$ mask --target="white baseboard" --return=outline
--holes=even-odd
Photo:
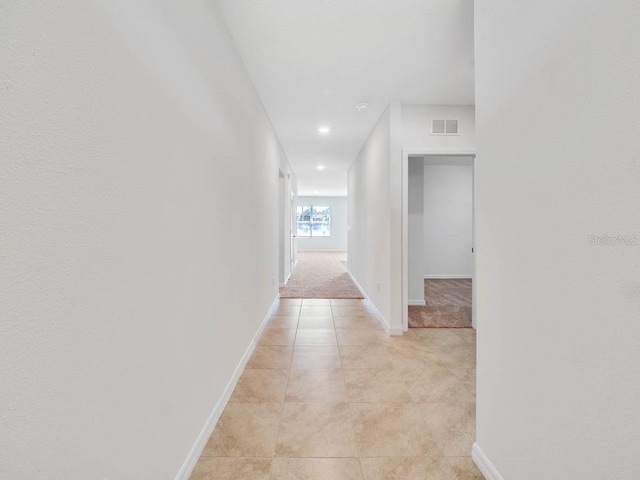
[[[474,462],[483,475],[487,480],[504,480],[503,478],[484,453],[476,442],[472,447],[472,458]]]
[[[399,333],[395,333],[390,327],[389,323],[385,317],[381,313],[376,306],[371,300],[364,289],[362,287],[349,270],[347,272],[354,283],[360,291],[363,296],[367,299],[369,304],[373,309],[377,319],[382,326],[388,334],[393,335],[402,335],[402,331]]]
[[[235,370],[224,391],[212,411],[192,448],[179,471],[175,480],[188,480],[194,468],[226,405],[246,365],[254,350],[258,340],[271,316],[272,312],[277,308],[279,301],[279,294],[275,299],[252,340]]]
[[[423,299],[421,300],[408,300],[408,305],[411,306],[424,306],[426,305],[426,301]]]
[[[453,275],[435,274],[431,274],[429,275],[424,275],[424,279],[472,279],[473,275],[472,274],[458,275]]]

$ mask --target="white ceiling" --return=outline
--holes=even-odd
[[[473,104],[473,0],[218,0],[221,11],[297,177],[299,195],[346,195],[348,167],[357,154],[382,112],[392,99],[409,103],[462,105]],[[321,136],[317,128],[327,125],[332,129],[329,135]],[[364,112],[356,111],[355,106],[363,101],[371,106]],[[324,171],[316,170],[319,163],[326,167]]]

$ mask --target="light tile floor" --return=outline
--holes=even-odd
[[[264,331],[192,475],[190,480],[455,480],[483,479],[469,456],[475,437],[475,331],[471,329],[412,329],[402,337],[388,337],[364,300],[282,299]]]

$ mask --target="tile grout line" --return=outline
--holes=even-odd
[[[360,474],[362,479],[365,480],[364,472],[364,468],[362,462],[362,457],[359,449],[358,440],[355,433],[355,427],[351,400],[346,380],[346,376],[344,370],[344,366],[342,362],[342,357],[340,345],[338,345],[338,350],[340,358],[341,366],[341,372],[345,389],[345,390],[351,423],[351,430],[352,432],[356,450],[358,457],[358,462],[360,469]],[[333,315],[333,305],[331,305],[332,313],[332,318],[334,322],[334,331],[336,331],[335,318]],[[336,333],[336,342],[337,340],[337,331]]]
[[[296,329],[296,333],[294,337],[294,343],[292,347],[291,355],[289,365],[287,380],[285,387],[284,395],[282,401],[282,406],[277,430],[276,430],[274,446],[269,477],[271,480],[274,462],[277,457],[278,459],[276,450],[278,445],[278,440],[284,415],[284,410],[286,403],[286,397],[287,393],[292,369],[293,361],[293,357],[295,353],[295,341],[297,337],[302,305],[301,301],[300,307],[297,318]]]

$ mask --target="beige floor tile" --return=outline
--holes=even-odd
[[[462,456],[460,457],[446,457],[446,462],[448,463],[452,473],[449,478],[460,480],[486,480],[473,461],[470,456]]]
[[[465,386],[462,380],[455,376],[452,370],[444,367],[428,365],[430,366],[417,366],[412,369],[400,369],[402,377],[406,384],[411,396],[412,401],[420,403],[425,402],[471,402],[475,400],[474,396],[470,390]]]
[[[332,311],[330,306],[323,307],[307,307],[303,305],[301,311],[301,317],[323,317],[332,316]]]
[[[302,299],[286,298],[280,298],[279,300],[279,304],[280,306],[289,307],[300,307],[302,304]]]
[[[441,328],[412,328],[411,332],[424,339],[425,343],[436,345],[465,345],[466,343],[461,337],[449,329]]]
[[[289,346],[256,346],[252,355],[247,364],[246,368],[255,369],[263,369],[267,368],[282,369],[287,369],[290,367],[293,349],[295,347]]]
[[[251,403],[228,403],[206,445],[203,452],[202,456],[229,457],[270,457],[274,454],[276,437],[283,404]]]
[[[335,306],[340,307],[369,307],[369,301],[365,299],[330,299],[330,303],[333,308]]]
[[[328,299],[303,299],[302,304],[303,307],[330,307],[330,300]]]
[[[193,480],[269,480],[272,460],[265,458],[231,458],[201,457],[189,478]]]
[[[433,354],[437,356],[439,362],[448,367],[453,368],[475,368],[476,362],[476,355],[475,346],[471,345],[456,345],[454,346],[434,346],[430,349]]]
[[[426,340],[417,333],[416,333],[418,329],[414,328],[410,328],[400,336],[392,336],[393,343],[400,347],[406,345],[420,345],[425,346],[429,343]]]
[[[296,331],[295,327],[286,329],[282,328],[276,328],[269,326],[262,332],[261,338],[258,341],[258,345],[266,346],[283,345],[292,345],[295,343]]]
[[[325,317],[305,317],[300,319],[298,326],[299,330],[306,329],[327,329],[333,330],[334,328],[333,318],[330,315]]]
[[[343,403],[347,402],[347,393],[344,376],[342,370],[291,370],[284,402],[291,403]]]
[[[475,433],[475,402],[458,402],[456,403],[431,403],[415,404],[419,409],[429,428],[433,431],[442,431],[448,429]],[[470,454],[468,452],[464,455]]]
[[[358,403],[351,403],[352,418],[359,452],[362,457],[411,456],[435,456],[440,455],[435,439],[428,428],[421,411],[412,404]]]
[[[299,329],[295,341],[295,345],[337,345],[336,335],[334,329]]]
[[[451,369],[454,376],[459,379],[472,394],[475,395],[476,389],[476,369]]]
[[[469,456],[465,457],[427,457],[363,458],[362,463],[365,480],[485,480]]]
[[[360,463],[358,458],[276,458],[273,462],[271,480],[363,480]]]
[[[365,306],[332,306],[331,308],[334,316],[364,317],[368,317],[375,318],[375,313],[370,309]]]
[[[473,444],[475,441],[475,434],[471,432],[459,430],[452,428],[445,429],[440,429],[432,430],[432,433],[440,450],[444,456],[470,456]]]
[[[217,479],[268,480],[401,480],[482,480],[470,457],[471,447],[475,439],[475,329],[412,329],[400,337],[389,337],[368,307],[366,300],[349,299],[321,300],[282,299],[275,314],[271,317],[192,475],[191,480]]]
[[[276,456],[281,457],[354,457],[358,455],[350,415],[349,404],[342,403],[338,404],[285,404],[280,425],[276,447]]]
[[[397,370],[393,369],[349,369],[345,368],[344,372],[347,388],[348,397],[350,402],[364,403],[369,402],[392,403],[402,403],[411,401],[411,397],[404,380]]]
[[[229,401],[233,403],[283,403],[288,380],[288,369],[245,369],[238,382]]]
[[[334,323],[336,330],[341,329],[370,329],[384,331],[380,323],[373,317],[342,316],[334,316]]]
[[[398,347],[396,342],[392,341],[392,347],[388,348],[389,355],[395,367],[403,370],[408,369],[410,370],[418,366],[428,367],[431,366],[438,366],[442,367],[446,366],[432,350],[435,347],[426,345],[413,346],[408,344]]]
[[[342,367],[340,358],[340,354],[337,346],[295,346],[294,349],[291,367],[294,370],[339,369]]]
[[[271,316],[294,316],[298,317],[300,313],[300,306],[294,306],[280,305],[274,309]]]
[[[459,336],[468,344],[475,345],[476,343],[476,330],[472,328],[461,328],[459,329],[453,329],[454,333]]]
[[[458,480],[458,477],[453,476],[453,471],[446,459],[440,456],[435,457],[410,457],[362,458],[362,466],[365,480]]]
[[[388,334],[382,330],[374,329],[336,329],[337,340],[339,345],[390,345],[391,341]]]
[[[340,353],[343,367],[351,369],[357,368],[370,369],[388,369],[393,368],[393,364],[385,346],[340,346]]]
[[[288,329],[292,328],[294,329],[298,327],[298,316],[272,316],[267,324],[266,328],[288,328]]]

